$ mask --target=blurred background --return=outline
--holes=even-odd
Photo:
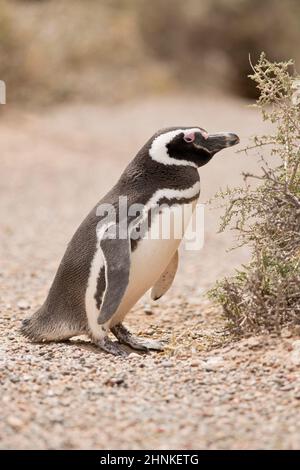
[[[270,59],[300,58],[300,0],[102,0],[0,0],[0,78],[7,83],[7,102],[12,103],[41,105],[68,101],[117,102],[140,96],[185,90],[198,92],[209,87],[244,97],[255,98],[255,90],[247,76],[249,72],[249,53],[254,63],[263,49]]]
[[[250,345],[240,350],[229,348],[219,369],[205,369],[190,361],[217,342],[224,323],[219,311],[205,296],[205,291],[250,258],[247,248],[232,251],[233,231],[218,234],[220,209],[205,205],[204,246],[200,252],[181,250],[180,266],[172,287],[160,302],[153,304],[147,295],[140,300],[126,320],[134,333],[165,339],[181,351],[175,367],[160,366],[165,357],[145,360],[135,376],[135,363],[114,363],[89,343],[67,345],[57,344],[38,346],[30,343],[18,334],[21,321],[35,311],[44,301],[68,242],[84,217],[117,180],[124,168],[140,148],[157,129],[170,126],[200,126],[211,132],[231,131],[240,135],[241,145],[226,149],[200,169],[201,187],[200,203],[206,203],[219,189],[243,184],[242,172],[257,173],[262,165],[256,155],[235,152],[248,145],[250,136],[268,132],[258,110],[252,106],[257,93],[250,79],[249,53],[254,64],[261,51],[265,51],[269,59],[300,59],[300,0],[0,0],[0,79],[6,82],[6,105],[0,105],[0,357],[5,357],[5,366],[0,360],[1,394],[0,447],[12,449],[51,448],[145,448],[172,449],[219,448],[299,448],[299,400],[293,387],[289,362],[268,341],[263,343],[269,356],[251,356]],[[111,376],[122,376],[122,386],[112,387]],[[279,374],[283,385],[281,394],[277,386]]]

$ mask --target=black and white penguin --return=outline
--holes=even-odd
[[[23,321],[21,332],[34,341],[57,341],[87,333],[102,350],[118,355],[127,355],[119,343],[123,343],[139,350],[163,350],[163,344],[157,341],[135,337],[122,324],[124,317],[145,292],[152,288],[151,297],[158,300],[169,288],[175,276],[178,263],[178,249],[181,239],[173,235],[176,218],[182,217],[181,208],[189,206],[191,215],[201,191],[198,168],[208,163],[218,151],[238,143],[240,139],[233,133],[209,134],[201,127],[174,127],[159,131],[146,143],[127,167],[116,184],[103,198],[80,225],[68,246],[57,272],[45,303],[32,317]],[[154,237],[149,236],[149,231],[163,225],[166,218],[170,222],[170,214],[172,218],[169,237],[158,236]],[[119,342],[113,342],[108,335],[110,330]],[[183,233],[189,220],[184,220]]]

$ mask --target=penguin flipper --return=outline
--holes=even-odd
[[[98,324],[104,324],[113,316],[120,304],[129,282],[130,264],[130,236],[125,239],[118,238],[114,239],[110,238],[103,238],[100,243],[101,248],[105,259],[105,272],[106,288],[104,294],[103,300],[98,318]]]
[[[155,284],[151,290],[151,296],[152,300],[157,300],[161,297],[168,291],[171,286],[176,274],[178,266],[178,249],[176,251],[167,267]]]

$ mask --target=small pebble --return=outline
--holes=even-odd
[[[15,431],[19,431],[23,426],[24,425],[23,421],[19,418],[15,416],[9,416],[7,419],[7,421],[8,425],[12,427]]]
[[[288,328],[283,328],[281,331],[281,337],[285,338],[289,338],[292,337],[292,331]]]
[[[25,300],[21,300],[19,301],[18,301],[17,305],[20,310],[26,310],[30,308],[30,307],[29,303]]]
[[[215,356],[217,357],[212,357],[207,359],[203,364],[203,367],[208,371],[215,371],[219,369],[224,366],[224,361],[223,357],[219,356]]]
[[[174,366],[174,364],[170,361],[164,361],[160,363],[161,366],[166,368],[170,368]]]

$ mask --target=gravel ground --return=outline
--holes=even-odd
[[[1,220],[0,273],[1,282],[0,353],[1,412],[0,439],[2,449],[56,448],[145,449],[200,448],[204,449],[271,448],[297,449],[300,445],[300,336],[285,330],[281,337],[253,337],[236,342],[220,333],[224,325],[220,313],[202,294],[217,278],[229,273],[249,256],[246,250],[226,252],[232,241],[228,234],[216,235],[219,210],[205,212],[205,245],[199,253],[182,250],[180,267],[173,288],[155,305],[146,297],[135,306],[127,321],[132,330],[143,335],[168,340],[166,352],[145,355],[132,353],[125,359],[115,358],[97,349],[84,336],[65,343],[33,345],[17,333],[21,320],[35,310],[43,301],[67,242],[83,217],[116,179],[133,154],[157,128],[170,125],[199,125],[213,131],[232,130],[244,140],[259,129],[260,123],[256,112],[241,102],[220,98],[185,97],[154,99],[111,108],[73,105],[35,113],[4,110],[0,127],[1,154],[0,193]],[[205,202],[219,187],[239,183],[241,171],[254,170],[260,165],[229,148],[201,170],[202,187],[201,202]]]

